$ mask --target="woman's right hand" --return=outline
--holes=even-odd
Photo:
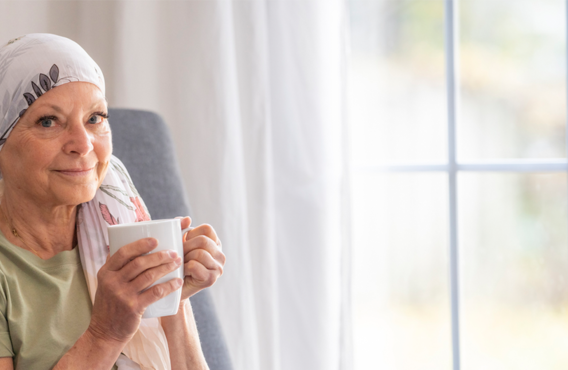
[[[179,267],[183,259],[174,251],[163,251],[147,254],[157,246],[157,240],[153,238],[145,238],[124,246],[108,259],[97,274],[98,286],[93,307],[91,322],[87,330],[95,337],[106,341],[126,344],[132,337],[139,327],[142,316],[147,306],[166,296],[182,286],[183,280],[178,278],[154,286],[147,290],[156,280]]]

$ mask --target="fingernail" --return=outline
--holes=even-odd
[[[175,259],[177,256],[177,252],[173,250],[168,250],[168,254],[170,257]]]
[[[148,238],[148,245],[151,247],[155,247],[159,244],[158,243],[157,239],[153,238]]]
[[[183,282],[183,280],[181,279],[176,279],[175,286],[178,288],[182,286]]]

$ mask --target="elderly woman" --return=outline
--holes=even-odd
[[[197,227],[185,234],[184,257],[172,251],[149,253],[158,245],[155,238],[144,238],[125,246],[109,258],[107,225],[148,220],[149,215],[124,166],[112,153],[111,132],[108,121],[104,79],[100,69],[81,47],[69,39],[49,34],[30,34],[11,41],[0,49],[0,170],[2,177],[2,192],[0,202],[0,369],[207,369],[188,297],[213,284],[222,273],[225,260],[215,231],[207,225]],[[145,307],[178,289],[182,289],[182,300],[177,314],[159,319],[142,319]],[[184,262],[186,279],[176,279],[150,287],[159,278],[179,267]],[[187,216],[181,220],[182,228],[188,227],[191,221]]]

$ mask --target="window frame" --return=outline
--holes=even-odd
[[[550,173],[563,172],[568,174],[568,158],[532,159],[500,159],[488,161],[458,162],[456,151],[457,94],[456,53],[456,32],[458,5],[458,0],[444,0],[444,46],[445,50],[447,110],[447,140],[448,150],[446,163],[386,163],[374,165],[354,165],[352,169],[355,173],[386,173],[409,172],[415,173],[426,172],[440,172],[448,174],[449,234],[449,262],[451,318],[452,362],[452,370],[460,370],[461,365],[460,346],[460,308],[459,269],[458,218],[458,203],[457,198],[458,190],[457,177],[459,172],[502,172],[525,173]],[[567,156],[568,154],[568,119],[565,123],[567,128],[565,142]],[[568,0],[565,1],[565,13],[568,26]],[[566,27],[566,40],[568,40],[568,27]],[[568,61],[568,45],[566,52]],[[566,104],[568,108],[568,92]]]

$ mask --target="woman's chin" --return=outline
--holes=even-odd
[[[58,203],[66,205],[77,205],[88,202],[93,199],[96,193],[97,189],[97,184],[91,184],[87,186],[77,186],[66,189],[69,191],[65,191],[65,188],[62,188],[61,191],[56,194],[54,198],[58,200]]]

